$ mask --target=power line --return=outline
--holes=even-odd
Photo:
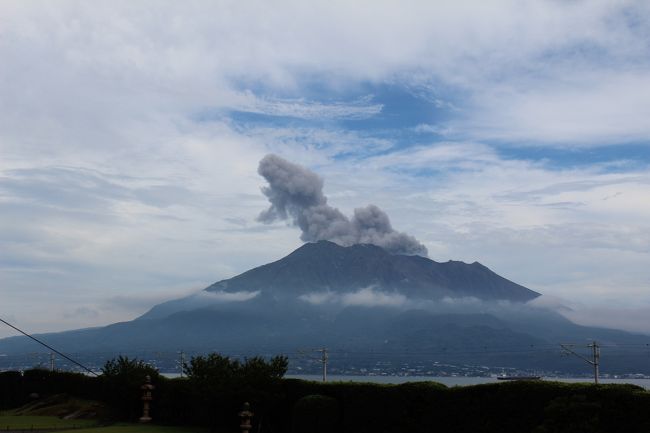
[[[371,357],[375,356],[402,357],[408,358],[413,357],[445,355],[458,355],[497,354],[506,354],[552,352],[558,352],[557,345],[549,346],[550,347],[529,348],[494,348],[486,347],[479,349],[465,349],[461,350],[445,348],[433,351],[352,351],[338,350],[330,351],[330,357],[342,358],[349,357],[357,357],[364,356]],[[288,355],[304,355],[300,350],[298,353],[289,352]]]
[[[1,318],[0,317],[0,321],[10,327],[24,335],[52,351],[87,371],[95,376],[99,376],[99,375],[86,366],[71,358],[47,344],[33,336],[25,332]]]
[[[327,366],[329,357],[328,354],[328,350],[325,346],[324,348],[300,350],[296,353],[292,353],[299,356],[299,358],[305,358],[313,360],[316,359],[307,355],[308,352],[321,352],[321,357],[317,358],[322,364],[322,381],[326,383],[327,377]]]
[[[582,355],[571,349],[577,345],[573,344],[559,344],[566,353],[571,354],[581,359],[594,367],[594,382],[597,386],[599,379],[600,353],[600,348],[597,342],[593,341],[592,343],[583,347],[592,348],[592,359],[589,359]]]
[[[430,356],[478,355],[519,354],[554,353],[559,353],[563,350],[558,347],[559,343],[546,343],[533,345],[526,344],[520,345],[509,345],[485,346],[469,348],[455,348],[447,347],[425,350],[408,350],[404,349],[392,351],[388,350],[359,350],[327,349],[329,359],[338,359],[367,357],[416,358]],[[598,343],[599,348],[611,348],[607,353],[637,354],[650,350],[650,344],[618,344],[614,343],[604,344]],[[309,356],[309,352],[321,352],[323,349],[300,349],[298,350],[279,350],[277,353],[293,358],[308,359],[322,361],[322,356]],[[222,350],[221,353],[234,357],[244,358],[250,356],[257,356],[260,352],[246,352]],[[175,356],[170,352],[160,352],[160,354],[176,358],[178,351]],[[267,353],[263,356],[273,356]]]

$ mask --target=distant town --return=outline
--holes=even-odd
[[[334,376],[348,376],[451,377],[470,377],[485,378],[505,375],[512,376],[538,375],[544,377],[571,378],[592,378],[592,373],[586,368],[584,373],[560,371],[528,370],[509,367],[493,367],[478,365],[442,363],[435,361],[406,361],[358,359],[354,362],[335,360],[328,361],[327,374]],[[63,371],[83,372],[78,366],[48,353],[31,353],[31,354],[11,356],[0,354],[0,372],[9,370],[20,371],[36,368],[51,369]],[[172,377],[181,376],[181,354],[188,358],[195,353],[144,353],[126,354],[135,357],[158,369],[162,374]],[[322,360],[317,355],[303,354],[290,357],[288,375],[322,375]],[[74,356],[94,371],[99,372],[106,361],[121,354],[111,355],[103,353],[100,354],[79,354]],[[650,379],[650,375],[639,373],[632,373],[613,375],[601,372],[600,377],[604,379]],[[232,356],[236,358],[243,358],[246,356]]]

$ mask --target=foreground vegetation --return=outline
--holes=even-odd
[[[82,429],[70,430],[69,433],[149,433],[208,433],[208,430],[204,428],[189,427],[183,426],[167,426],[153,425],[131,424],[118,424],[110,426]]]
[[[54,416],[41,416],[19,415],[3,415],[0,415],[0,430],[20,430],[43,429],[62,429],[66,428],[75,429],[82,427],[90,427],[96,425],[96,422],[92,420],[64,419]]]
[[[29,394],[38,393],[40,397],[62,393],[75,397],[102,401],[109,409],[102,416],[104,421],[134,421],[142,414],[141,387],[147,373],[156,387],[153,392],[152,417],[161,427],[118,425],[86,430],[93,433],[186,432],[190,430],[170,426],[197,426],[220,432],[239,431],[238,413],[244,401],[250,401],[254,413],[254,431],[284,433],[379,432],[445,432],[554,433],[650,432],[650,393],[635,385],[601,385],[546,382],[513,382],[449,388],[435,382],[426,382],[386,385],[367,383],[324,383],[282,378],[286,370],[286,359],[279,357],[267,361],[259,358],[241,362],[214,354],[194,359],[186,367],[187,379],[166,379],[141,361],[120,358],[107,364],[102,377],[96,378],[77,374],[30,370],[21,375],[15,372],[0,373],[0,409],[17,407],[29,402]]]

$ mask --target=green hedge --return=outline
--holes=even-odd
[[[4,372],[0,373],[0,409],[6,409],[20,406],[30,401],[30,394],[45,396],[64,393],[87,399],[96,399],[101,393],[99,387],[99,381],[95,378],[76,373],[60,372],[52,372],[48,370],[34,369],[22,373],[13,371]]]
[[[338,401],[331,397],[316,394],[303,397],[297,401],[293,408],[291,421],[292,425],[292,433],[334,433],[338,432],[340,428],[339,424],[340,412]]]
[[[601,385],[548,382],[513,382],[449,388],[433,382],[408,383],[399,385],[343,382],[325,383],[288,379],[260,384],[240,383],[217,389],[186,379],[170,379],[156,377],[152,414],[157,423],[170,424],[199,425],[225,431],[237,431],[239,422],[237,413],[244,401],[250,401],[254,415],[255,432],[259,422],[263,432],[319,432],[335,428],[340,433],[446,432],[463,433],[496,432],[500,433],[597,432],[650,433],[650,393],[634,385]],[[31,370],[21,375],[14,372],[0,373],[0,408],[16,407],[28,401],[30,393],[35,392],[42,396],[64,393],[79,397],[110,402],[118,397],[124,399],[124,407],[141,408],[140,390],[106,386],[105,379],[70,373],[53,373],[41,370]],[[139,414],[121,413],[123,420]],[[324,426],[323,416],[333,422]]]
[[[449,388],[430,382],[384,385],[364,383],[320,383],[289,379],[284,381],[287,411],[304,395],[317,394],[336,398],[341,409],[339,427],[340,432],[439,432],[469,433],[486,432],[512,433],[573,431],[612,432],[650,432],[650,393],[635,385],[610,385],[572,384],[553,382],[513,382]],[[288,419],[291,413],[285,412],[282,416]]]

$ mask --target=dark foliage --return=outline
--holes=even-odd
[[[339,408],[338,401],[334,398],[321,395],[308,395],[298,400],[294,406],[291,421],[293,433],[335,433],[339,431]]]
[[[601,385],[536,382],[503,383],[449,388],[432,382],[410,383],[399,385],[384,385],[365,383],[321,383],[287,379],[283,381],[286,400],[284,407],[285,431],[291,431],[292,410],[302,397],[316,393],[338,400],[340,411],[338,432],[364,432],[373,433],[406,431],[423,433],[432,431],[462,433],[478,432],[513,433],[579,432],[583,431],[620,433],[650,432],[650,394],[639,387],[631,385]]]
[[[119,356],[118,358],[107,361],[101,369],[102,376],[111,380],[120,378],[122,379],[139,377],[141,381],[148,375],[153,378],[159,375],[158,370],[143,361],[136,358],[130,359],[127,357]]]
[[[10,371],[0,373],[0,409],[6,409],[20,406],[30,401],[30,395],[46,396],[56,394],[63,393],[87,399],[98,399],[100,392],[97,381],[90,377],[81,374],[65,372],[54,372],[42,369],[34,369],[23,372]]]
[[[206,356],[200,356],[192,357],[189,364],[185,364],[183,368],[189,379],[196,381],[207,381],[217,386],[227,385],[231,383],[253,383],[257,385],[265,383],[270,383],[283,377],[287,370],[288,366],[288,358],[284,356],[276,356],[267,361],[263,358],[258,356],[245,359],[243,363],[238,360],[223,356],[217,353],[212,353]]]
[[[14,371],[0,372],[0,409],[12,408],[20,405],[26,402],[26,395],[24,389],[23,378],[20,372]]]
[[[144,384],[147,376],[149,376],[154,386],[159,382],[160,376],[158,370],[141,360],[121,356],[117,358],[106,362],[102,369],[102,374],[99,378],[101,382],[103,399],[118,413],[120,418],[133,421],[142,415],[142,404],[141,400],[142,392],[141,388]]]
[[[285,362],[281,357],[267,361],[257,358],[241,362],[214,354],[195,359],[187,367],[191,377],[180,379],[164,379],[138,360],[118,359],[106,366],[106,375],[98,378],[78,374],[31,370],[22,374],[15,372],[0,373],[0,408],[4,409],[19,406],[27,402],[31,393],[37,393],[41,396],[64,393],[78,397],[105,401],[116,409],[123,420],[140,416],[143,375],[152,374],[154,378],[153,418],[159,423],[201,425],[220,431],[238,431],[238,414],[243,402],[250,401],[254,414],[254,432],[321,432],[334,431],[344,433],[432,432],[477,433],[483,432],[514,433],[585,432],[596,433],[645,433],[650,431],[650,393],[634,385],[604,385],[531,382],[502,383],[450,388],[431,382],[384,385],[365,383],[324,383],[282,378]]]
[[[193,357],[184,368],[187,375],[186,381],[176,392],[192,402],[191,406],[181,403],[180,412],[199,424],[213,427],[226,428],[238,426],[237,414],[243,402],[248,401],[256,408],[256,422],[264,424],[264,431],[274,431],[275,412],[279,403],[283,401],[281,393],[280,380],[287,371],[288,361],[285,356],[276,356],[267,361],[261,357],[246,358],[243,362],[214,353],[205,356]]]

